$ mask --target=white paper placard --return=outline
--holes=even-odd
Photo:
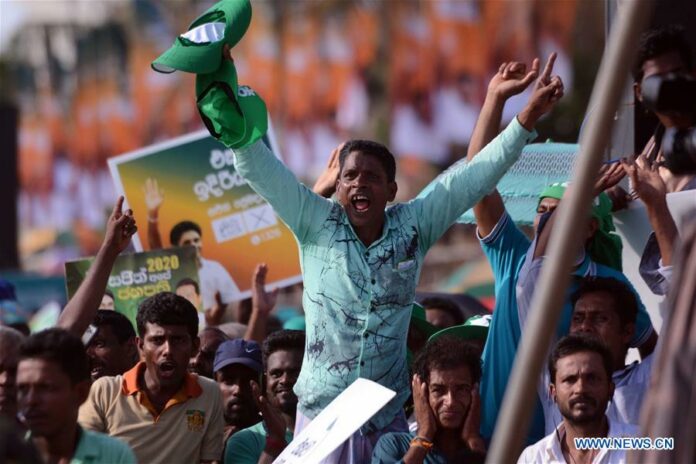
[[[297,436],[293,440],[275,460],[273,464],[292,464],[296,463],[309,464],[316,463],[325,458],[343,443],[397,394],[395,392],[379,384],[367,379],[359,378],[338,396]]]

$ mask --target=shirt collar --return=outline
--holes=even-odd
[[[143,390],[140,384],[139,379],[146,369],[145,363],[141,361],[135,365],[132,369],[123,374],[122,389],[122,393],[125,395],[132,395]],[[202,389],[198,383],[196,375],[186,372],[183,384],[177,395],[182,394],[189,398],[196,398],[202,394]]]

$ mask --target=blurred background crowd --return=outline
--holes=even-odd
[[[485,93],[485,84],[503,60],[530,61],[553,50],[560,52],[555,69],[565,82],[568,96],[542,130],[559,141],[575,141],[603,44],[602,3],[559,0],[550,5],[539,0],[340,1],[298,1],[268,0],[255,2],[251,26],[235,57],[240,83],[252,85],[269,106],[284,161],[298,176],[311,183],[323,168],[332,149],[347,138],[361,136],[385,142],[399,158],[400,199],[411,198],[444,167],[463,155]],[[105,214],[115,195],[105,160],[111,157],[203,128],[195,107],[194,76],[184,73],[163,75],[150,71],[149,62],[171,44],[172,38],[188,28],[188,21],[214,2],[136,0],[100,2],[6,2],[3,8],[2,64],[5,96],[9,95],[20,105],[18,166],[20,189],[19,205],[20,257],[23,270],[62,275],[64,260],[93,254],[100,243]],[[507,104],[504,122],[514,116],[528,96],[523,94]]]

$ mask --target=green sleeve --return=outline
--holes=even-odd
[[[486,146],[469,162],[464,159],[457,162],[434,180],[411,203],[416,209],[416,215],[419,219],[420,234],[423,239],[421,244],[425,252],[460,216],[493,190],[501,178],[518,159],[525,145],[536,137],[536,131],[528,132],[515,117],[508,127]]]
[[[247,181],[250,186],[270,204],[278,215],[295,234],[297,238],[301,241],[320,227],[328,216],[332,206],[332,202],[318,195],[299,182],[292,172],[270,151],[263,141],[259,140],[250,146],[234,150],[235,156],[235,167],[238,173]]]

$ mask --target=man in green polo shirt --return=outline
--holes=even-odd
[[[120,464],[136,464],[136,459],[130,447],[122,441],[103,434],[82,429],[77,423],[78,409],[87,397],[91,385],[89,365],[84,346],[79,338],[61,329],[50,329],[30,336],[21,346],[17,374],[18,405],[20,418],[29,431],[28,435],[41,454],[44,462],[69,462],[73,464],[101,463]]]

